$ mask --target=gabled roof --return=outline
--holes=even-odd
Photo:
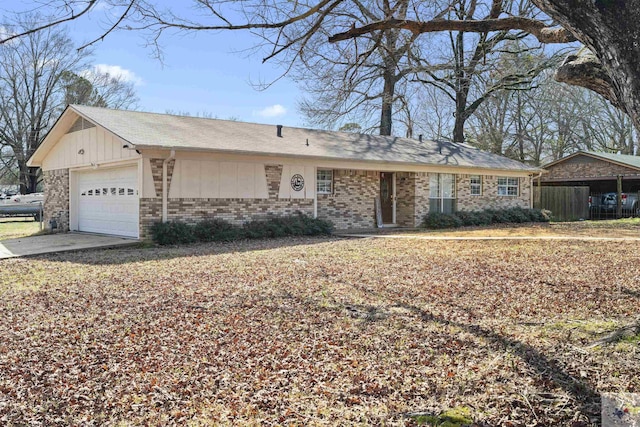
[[[627,155],[610,153],[589,151],[579,151],[577,152],[552,162],[543,166],[545,169],[578,156],[585,156],[613,163],[631,168],[640,170],[640,156]]]
[[[414,139],[287,127],[282,127],[282,136],[278,138],[276,126],[243,122],[110,109],[75,105],[70,105],[64,113],[73,112],[106,129],[137,149],[166,149],[221,152],[275,156],[286,156],[332,160],[346,160],[421,165],[452,166],[498,170],[538,172],[539,168],[529,166],[514,160],[477,149],[465,144],[426,140],[421,143]],[[44,147],[45,143],[54,143],[48,135],[44,142],[31,159],[35,166],[39,164],[50,148]]]

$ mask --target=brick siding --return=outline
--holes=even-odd
[[[401,226],[409,227],[413,227],[415,223],[416,187],[416,173],[400,172],[396,174],[396,223]]]
[[[279,187],[283,166],[279,165],[266,165],[265,169],[269,199],[198,199],[192,198],[168,199],[168,219],[193,223],[210,218],[220,218],[235,224],[241,224],[253,219],[261,219],[276,215],[287,215],[301,212],[307,215],[313,215],[314,204],[313,199],[278,199]],[[333,175],[333,193],[327,195],[317,194],[317,212],[319,218],[331,221],[338,230],[376,227],[374,198],[379,194],[380,182],[380,171],[369,171],[336,169]],[[497,196],[498,176],[483,176],[482,196],[470,196],[470,175],[456,175],[457,209],[463,211],[517,207],[529,208],[531,187],[529,178],[519,178],[520,193],[518,197]],[[407,227],[418,226],[429,209],[429,173],[397,172],[396,177],[396,221],[398,225]],[[54,218],[58,224],[58,231],[69,231],[69,169],[44,171],[45,200],[44,205],[44,215],[45,227]],[[159,198],[140,198],[140,238],[149,238],[150,225],[162,219],[162,159],[152,159],[151,162],[155,188]],[[168,171],[171,178],[174,165],[174,160],[169,165]]]
[[[60,231],[64,232],[69,230],[69,169],[58,169],[60,170],[43,171],[44,181],[44,190],[45,196],[43,205],[44,215],[44,225],[47,230],[50,230],[50,221],[55,220],[58,227],[56,231]]]
[[[498,195],[498,180],[499,176],[494,176],[482,175],[482,195],[473,197],[470,193],[470,175],[456,175],[457,210],[462,211],[477,211],[487,209],[504,209],[516,207],[526,208],[530,208],[531,185],[529,177],[519,177],[519,196],[502,196]]]
[[[278,199],[280,180],[283,168],[281,165],[266,165],[265,170],[269,199],[253,199],[235,198],[223,199],[217,198],[213,199],[191,198],[168,199],[167,216],[168,221],[177,220],[188,223],[195,223],[207,219],[215,218],[225,220],[233,224],[240,225],[248,221],[256,219],[263,219],[276,215],[281,216],[294,214],[300,212],[313,217],[313,199]],[[140,203],[140,238],[150,238],[150,228],[153,223],[161,220],[162,216],[162,162],[157,159],[152,159],[152,169],[158,198],[141,198]],[[170,171],[174,166],[170,164]]]
[[[549,172],[542,175],[542,182],[555,180],[553,181],[568,179],[606,177],[614,177],[618,175],[632,176],[636,176],[640,175],[640,171],[627,167],[587,156],[580,155],[551,166],[545,169]]]
[[[169,221],[177,220],[187,223],[196,223],[206,219],[222,219],[236,225],[241,225],[248,221],[256,219],[264,219],[274,215],[281,216],[294,214],[300,212],[309,216],[313,216],[313,199],[274,200],[270,199],[199,199],[183,198],[181,199],[169,199],[167,209],[167,217]],[[141,238],[150,238],[149,230],[152,224],[161,220],[162,216],[162,200],[155,198],[142,198],[140,202],[140,230]]]
[[[163,166],[164,159],[150,159],[151,168],[154,184],[155,189],[157,197],[162,198],[162,182]],[[172,176],[175,164],[175,158],[167,163],[167,177],[168,187],[170,187],[171,183]]]
[[[347,170],[337,169],[333,171],[333,194],[317,194],[317,210],[318,218],[328,220],[334,223],[336,229],[347,229],[370,228],[375,227],[376,223],[375,216],[375,197],[379,194],[380,186],[380,177],[379,172],[375,171]]]

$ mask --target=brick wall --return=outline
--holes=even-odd
[[[44,181],[44,187],[45,197],[43,205],[44,215],[44,224],[45,228],[50,229],[50,222],[53,218],[57,223],[57,231],[69,231],[69,169],[59,169],[61,170],[43,171]]]
[[[371,228],[376,226],[375,215],[375,197],[379,194],[380,184],[379,172],[375,171],[343,170],[335,169],[333,176],[333,195],[317,194],[318,206],[318,218],[332,221],[337,229]]]
[[[167,220],[178,220],[188,223],[194,223],[207,219],[215,218],[222,219],[234,224],[239,225],[254,219],[262,219],[275,215],[281,216],[294,214],[300,212],[313,217],[314,199],[278,199],[279,187],[282,170],[282,165],[266,165],[265,170],[269,195],[269,199],[243,199],[239,198],[227,199],[211,199],[191,198],[169,199],[167,209]],[[150,238],[150,228],[153,223],[161,220],[162,216],[162,162],[157,159],[152,159],[152,169],[158,198],[141,198],[140,203],[140,238]],[[173,167],[171,161],[169,169],[172,173]]]
[[[547,168],[548,173],[542,175],[542,181],[581,178],[604,177],[613,177],[619,175],[640,175],[639,171],[634,169],[586,156],[580,155]]]
[[[473,197],[470,193],[470,175],[456,175],[457,209],[461,211],[475,211],[487,209],[501,209],[517,207],[525,208],[529,208],[530,203],[531,189],[530,180],[527,176],[519,178],[519,196],[498,196],[498,180],[499,176],[482,175],[482,195]]]
[[[164,159],[150,159],[152,174],[154,182],[154,185],[157,197],[162,198],[162,180],[163,166]],[[175,164],[175,159],[172,160],[167,163],[167,176],[168,188],[171,184],[171,180]]]
[[[409,227],[413,227],[415,223],[415,206],[416,202],[415,198],[416,192],[416,173],[411,172],[400,172],[396,174],[396,223],[401,226]]]
[[[429,211],[429,174],[424,172],[420,172],[416,173],[415,184],[416,185],[415,196],[414,222],[414,226],[419,226],[423,218]]]
[[[278,199],[279,187],[283,167],[279,165],[266,165],[265,169],[269,199],[168,199],[168,219],[193,223],[209,218],[220,218],[235,224],[241,224],[252,219],[259,219],[274,215],[288,215],[298,212],[313,215],[313,199]],[[317,218],[332,221],[338,230],[376,227],[374,198],[379,194],[380,182],[380,173],[376,171],[348,170],[335,169],[333,173],[333,192],[329,195],[317,194]],[[457,209],[465,211],[517,207],[529,208],[530,194],[530,179],[519,177],[520,193],[517,197],[497,196],[498,176],[483,176],[483,192],[481,196],[470,196],[470,175],[456,175]],[[396,177],[396,221],[398,225],[408,227],[419,226],[425,214],[429,213],[429,173],[397,172]],[[140,199],[140,217],[141,237],[148,238],[150,225],[162,219],[162,197]],[[151,163],[157,193],[161,197],[162,159],[153,159]],[[169,166],[169,173],[173,171],[173,161]]]
[[[264,219],[276,215],[281,216],[294,214],[300,212],[313,217],[313,199],[276,200],[270,199],[197,199],[183,198],[181,199],[168,199],[167,216],[168,221],[177,220],[188,223],[196,223],[206,219],[222,219],[236,225],[241,225],[248,221],[256,219]],[[157,198],[142,198],[140,202],[140,230],[141,238],[150,238],[149,230],[152,224],[161,220],[162,216],[162,200]]]

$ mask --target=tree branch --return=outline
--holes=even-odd
[[[127,17],[135,3],[136,0],[131,0],[131,1],[125,11],[121,15],[117,21],[106,31],[99,37],[90,42],[87,43],[78,48],[78,50],[86,49],[85,48],[92,45],[101,40],[104,40],[104,38],[116,29],[124,20]]]
[[[389,19],[368,24],[358,28],[352,28],[345,32],[335,34],[327,39],[332,43],[358,37],[374,31],[393,29],[402,29],[410,31],[416,34],[445,31],[478,32],[482,33],[496,31],[514,30],[516,29],[525,31],[533,35],[542,43],[568,43],[576,40],[572,34],[563,28],[548,27],[544,22],[534,19],[519,17],[509,17],[505,18],[477,20],[435,20],[424,22],[408,20]]]
[[[616,94],[613,83],[610,76],[604,69],[601,63],[595,56],[590,54],[582,56],[572,55],[568,56],[556,71],[555,78],[557,81],[576,86],[580,86],[591,90],[599,94],[608,100],[616,107],[620,108],[621,105],[620,100]]]
[[[3,39],[0,39],[0,45],[4,44],[12,40],[31,34],[74,20],[78,18],[88,12],[96,2],[98,0],[90,0],[85,8],[76,14],[72,11],[68,17],[62,18],[58,20],[50,22],[41,26],[35,27],[25,31],[15,34]]]

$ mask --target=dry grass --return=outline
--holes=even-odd
[[[593,349],[587,347],[604,333],[636,318],[640,301],[640,274],[637,242],[524,241],[442,241],[371,239],[292,239],[218,245],[106,250],[0,262],[0,421],[7,425],[412,425],[416,421],[407,414],[465,413],[479,425],[597,425],[600,391],[640,391],[640,346],[632,339]]]
[[[23,237],[40,233],[40,223],[30,218],[0,218],[0,240],[10,239]]]
[[[596,237],[640,237],[640,218],[631,218],[618,220],[600,221],[563,222],[516,225],[512,224],[496,225],[484,227],[465,227],[457,229],[399,231],[404,234],[420,235],[444,237],[510,237],[569,236]],[[385,234],[398,232],[391,229],[385,229],[379,232]]]

